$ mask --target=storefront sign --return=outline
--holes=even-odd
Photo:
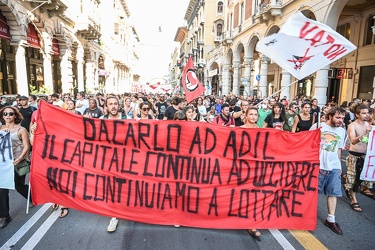
[[[34,26],[30,22],[28,25],[27,41],[28,43],[31,47],[38,48],[38,50],[41,46],[40,47],[39,36],[38,38],[37,32]]]
[[[0,38],[8,40],[10,40],[10,30],[8,24],[7,26],[7,21],[4,16],[0,14]]]

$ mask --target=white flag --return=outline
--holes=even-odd
[[[282,68],[286,70],[296,78],[301,79],[330,64],[356,49],[356,46],[328,26],[319,22],[307,18],[300,12],[292,15],[281,28],[279,33],[271,35],[262,39],[258,42],[256,50],[270,58]]]
[[[14,176],[13,154],[11,141],[9,132],[6,133],[2,131],[0,131],[0,188],[9,189],[15,189]]]

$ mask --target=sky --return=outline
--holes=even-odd
[[[178,28],[184,25],[184,17],[190,0],[128,0],[127,3],[130,13],[130,17],[140,39],[139,53],[141,66],[139,74],[142,76],[141,81],[145,83],[149,81],[152,83],[152,79],[162,77],[168,74],[168,66],[171,61],[171,56],[174,47],[175,47],[179,44],[174,41]],[[159,32],[159,27],[161,28],[161,32]]]

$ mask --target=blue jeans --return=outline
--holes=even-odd
[[[326,196],[330,196],[341,197],[342,195],[341,180],[340,169],[334,169],[330,171],[324,170],[320,170],[319,177],[319,182],[318,187],[319,193],[323,193],[323,191]]]

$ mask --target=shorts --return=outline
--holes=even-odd
[[[330,171],[324,170],[320,170],[319,173],[319,178],[318,189],[319,193],[323,193],[323,191],[326,196],[340,197],[342,196],[341,179],[341,170],[339,169],[334,169]]]
[[[353,189],[355,183],[356,175],[356,167],[357,159],[361,157],[359,156],[355,156],[349,153],[346,159],[347,171],[347,175],[346,179],[345,188],[349,189]],[[363,181],[362,184],[362,186],[367,186],[368,188],[372,188],[373,186],[373,182],[369,181]],[[358,173],[359,175],[362,173]]]

